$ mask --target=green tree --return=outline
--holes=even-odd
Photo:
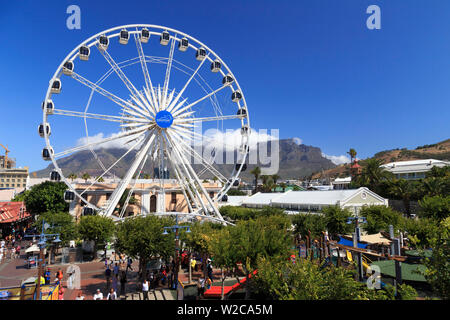
[[[232,246],[232,242],[235,240],[231,238],[230,231],[228,228],[223,228],[212,234],[211,240],[210,249],[212,255],[215,267],[219,267],[221,270],[221,299],[224,300],[224,284],[226,279],[231,273],[234,269],[236,265],[236,260],[235,262],[233,258]]]
[[[87,179],[88,181],[91,177],[90,174],[86,172],[87,173],[83,173],[81,178],[84,179],[87,184]]]
[[[26,191],[19,196],[12,200],[15,201],[24,201],[28,212],[38,215],[48,212],[60,212],[69,210],[69,204],[64,201],[64,193],[68,187],[62,182],[55,182],[47,181],[37,185],[34,185],[31,189]]]
[[[77,175],[74,173],[70,173],[72,174],[69,174],[68,178],[71,179],[72,183],[74,179],[77,179]]]
[[[370,234],[378,233],[382,230],[386,231],[389,229],[389,225],[393,225],[396,230],[399,226],[402,219],[402,214],[398,212],[393,210],[389,207],[379,206],[368,206],[361,209],[360,215],[366,217],[367,223],[363,225],[364,229]]]
[[[246,193],[238,189],[234,188],[230,188],[227,193],[227,195],[232,196],[239,196],[243,195],[241,196],[247,195]]]
[[[103,177],[98,177],[97,176],[96,181],[102,183],[100,182],[104,182],[104,181]]]
[[[352,216],[352,215],[348,209],[343,209],[336,205],[337,206],[329,206],[324,208],[323,211],[325,218],[326,227],[328,231],[331,235],[346,234],[351,233],[353,229],[353,225],[347,223],[348,218]]]
[[[78,232],[80,236],[83,240],[94,241],[94,254],[98,244],[105,244],[112,240],[115,230],[115,225],[112,219],[106,217],[94,215],[95,216],[82,216],[78,225]]]
[[[320,265],[313,261],[306,259],[301,259],[295,263],[281,259],[277,259],[265,257],[261,257],[258,261],[258,273],[255,279],[254,284],[258,293],[269,299],[276,300],[357,300],[388,299],[388,297],[382,290],[378,291],[368,289],[365,283],[361,283],[354,280],[354,270],[331,266],[325,269],[321,269]]]
[[[280,179],[280,176],[276,174],[272,174],[274,175],[271,175],[271,177],[273,181],[273,182],[276,186],[278,180]]]
[[[405,208],[406,214],[410,217],[410,202],[415,196],[419,191],[418,187],[417,182],[405,180],[406,179],[393,179],[390,184],[390,193],[395,197],[402,200]]]
[[[450,196],[444,196],[438,195],[432,197],[426,196],[421,200],[419,202],[420,207],[419,214],[422,217],[435,219],[439,221],[446,219],[450,214]]]
[[[431,285],[434,292],[444,299],[450,299],[450,216],[440,223],[438,232],[436,237],[431,240],[431,242],[433,249],[431,258],[426,258],[425,261],[426,270],[424,276]]]
[[[257,260],[260,256],[265,257],[275,257],[280,256],[286,258],[289,254],[292,238],[288,230],[290,227],[290,220],[285,216],[276,215],[272,216],[264,216],[254,220],[239,221],[235,226],[229,228],[231,238],[235,240],[231,244],[232,261],[243,263],[242,267],[247,279],[246,282],[246,292],[245,299],[250,298],[250,294],[249,276],[257,266]]]
[[[166,259],[174,253],[175,247],[174,234],[170,233],[166,235],[163,234],[165,226],[170,226],[174,224],[173,219],[166,218],[162,218],[152,215],[143,217],[140,216],[128,219],[117,226],[116,232],[115,249],[122,252],[135,259],[139,259],[139,270],[141,270],[141,281],[146,278],[147,270],[147,264],[152,258],[159,257]]]
[[[433,243],[433,239],[438,237],[439,228],[436,220],[427,218],[416,219],[402,218],[400,226],[400,230],[406,233],[409,241],[413,246],[420,248],[429,248]]]
[[[304,214],[300,213],[292,216],[292,223],[295,229],[295,234],[299,234],[303,237],[308,236],[308,231],[311,232],[311,237],[316,238],[320,236],[326,229],[326,221],[325,216],[316,214]]]
[[[356,178],[356,180],[359,186],[364,186],[369,188],[373,190],[383,181],[389,180],[393,178],[393,174],[383,168],[380,167],[382,164],[381,160],[373,158],[366,160],[362,168],[361,174]]]
[[[258,180],[261,174],[261,170],[259,166],[255,167],[252,171],[251,169],[250,174],[254,175],[255,179],[255,184],[254,193],[256,193],[257,192]]]
[[[204,275],[206,275],[206,261],[209,256],[211,252],[211,240],[218,228],[221,228],[220,225],[204,221],[206,222],[197,222],[191,225],[190,233],[184,233],[181,239],[186,245],[190,250],[190,252],[196,252],[200,254],[202,258],[203,269],[204,271]]]
[[[40,215],[39,216],[35,224],[35,225],[39,231],[41,230],[43,221],[51,226],[46,230],[46,233],[53,234],[60,234],[61,244],[63,246],[68,244],[70,240],[76,239],[78,235],[77,230],[77,226],[75,222],[74,217],[67,212],[47,212]]]
[[[357,154],[356,150],[352,148],[350,148],[350,149],[347,153],[350,155],[351,161],[350,163],[352,164],[353,163],[353,159],[355,159]]]

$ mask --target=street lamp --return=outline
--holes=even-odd
[[[358,247],[358,243],[360,242],[360,237],[361,237],[359,224],[362,223],[367,223],[367,221],[365,217],[357,216],[353,217],[349,217],[347,220],[347,224],[351,224],[355,221],[355,232],[353,238],[353,245],[354,247]],[[362,254],[359,252],[357,252],[358,262],[358,270],[359,280],[362,281],[364,276],[363,271],[362,258]],[[355,211],[356,213],[356,208]]]
[[[48,224],[45,223],[45,220],[42,221],[42,228],[41,233],[39,236],[39,242],[37,243],[40,249],[39,253],[38,266],[38,276],[36,290],[36,299],[40,301],[40,295],[41,289],[40,291],[42,273],[43,261],[44,257],[43,256],[43,250],[45,247],[47,241],[48,241],[47,237],[51,237],[56,236],[56,239],[52,241],[56,243],[62,242],[59,238],[60,234],[45,234],[46,224],[48,228]],[[33,237],[34,239],[34,235],[28,235],[24,237]]]
[[[178,224],[178,215],[176,215],[176,224],[172,226],[166,227],[164,227],[164,232],[161,234],[166,235],[170,232],[175,232],[175,241],[176,245],[175,252],[175,289],[177,289],[178,283],[178,274],[180,265],[179,256],[180,256],[179,251],[180,250],[179,245],[179,230],[182,229],[186,229],[186,233],[190,233],[190,227],[188,226],[183,226]]]

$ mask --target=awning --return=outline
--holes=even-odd
[[[345,239],[341,237],[338,243],[339,244],[351,247],[353,247],[353,241]],[[367,244],[358,243],[357,246],[357,247],[362,249],[366,249],[367,245]]]
[[[364,235],[360,237],[360,240],[366,242],[370,244],[376,244],[389,245],[391,244],[391,240],[390,240],[385,237],[380,233],[378,233],[376,234]]]

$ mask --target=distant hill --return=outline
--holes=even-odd
[[[437,143],[428,145],[420,146],[412,150],[408,150],[407,148],[387,150],[376,153],[372,158],[379,159],[384,164],[392,162],[426,159],[449,160],[450,158],[450,139]],[[317,172],[312,175],[313,179],[322,178],[331,178],[349,176],[350,164],[344,164],[321,172]],[[362,162],[365,160],[359,160]]]
[[[283,179],[295,179],[308,176],[315,172],[330,169],[337,166],[328,159],[322,156],[321,148],[296,143],[293,139],[283,139],[279,141],[279,170],[277,174]],[[81,151],[79,152],[58,160],[58,165],[62,170],[64,175],[67,176],[72,172],[80,176],[85,172],[89,173],[92,177],[100,175],[103,171],[101,167],[90,151]],[[114,162],[124,153],[123,149],[113,148],[115,149],[103,149],[95,150],[98,157],[106,167]],[[136,152],[130,152],[127,156],[118,163],[114,170],[113,174],[120,177],[124,174],[134,158]],[[227,177],[231,175],[234,165],[215,165],[216,168]],[[256,165],[248,165],[248,169],[239,176],[245,181],[250,182],[254,179],[250,172]],[[35,172],[37,177],[47,177],[54,167],[51,163],[47,168]],[[147,164],[142,171],[153,176],[153,164]],[[212,175],[205,174],[200,178],[212,178]],[[270,156],[270,144],[268,144],[268,153]],[[36,176],[31,172],[31,177]],[[258,165],[262,168],[266,165]]]

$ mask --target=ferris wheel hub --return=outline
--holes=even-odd
[[[171,126],[173,122],[173,117],[171,113],[165,110],[161,110],[163,111],[160,111],[156,114],[155,119],[156,123],[160,128],[165,129]]]

